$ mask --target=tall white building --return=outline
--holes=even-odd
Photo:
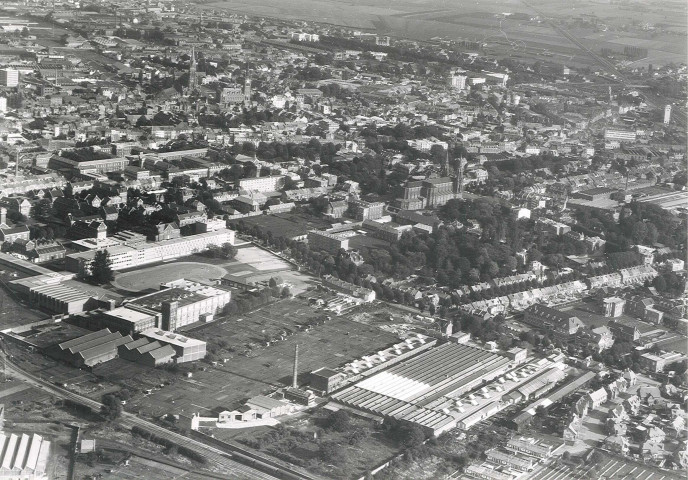
[[[670,105],[666,105],[664,111],[664,116],[663,123],[666,125],[670,124],[672,106]]]
[[[466,86],[467,76],[463,75],[457,75],[455,74],[451,76],[450,83],[452,88],[455,88],[459,90],[464,90]]]
[[[4,69],[0,71],[0,86],[9,87],[14,87],[18,86],[19,82],[19,71],[12,69]]]

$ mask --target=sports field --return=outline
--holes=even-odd
[[[227,260],[204,257],[197,255],[185,258],[186,261],[176,261],[152,266],[117,274],[112,284],[115,288],[125,291],[135,293],[151,289],[158,290],[160,284],[182,278],[199,281],[210,281],[221,278],[228,273],[240,276],[257,276],[261,277],[269,273],[290,271],[292,267],[289,263],[270,253],[257,247],[251,246],[239,248],[235,258],[231,260]]]
[[[199,281],[206,281],[220,278],[225,275],[226,271],[222,267],[210,264],[191,262],[177,262],[173,263],[169,263],[118,274],[111,284],[119,289],[131,292],[139,292],[150,289],[159,289],[160,284],[182,278]]]

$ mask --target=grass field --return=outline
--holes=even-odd
[[[248,225],[255,225],[261,227],[261,229],[272,234],[274,238],[281,237],[289,239],[294,237],[306,235],[309,230],[326,228],[330,226],[329,223],[317,217],[301,213],[302,214],[284,213],[286,214],[263,215],[245,218],[241,220]]]

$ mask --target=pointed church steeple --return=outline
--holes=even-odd
[[[195,90],[197,85],[196,63],[195,52],[195,48],[196,47],[192,46],[191,53],[191,57],[189,71],[189,77],[188,86],[190,90]]]

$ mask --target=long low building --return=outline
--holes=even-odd
[[[118,332],[112,332],[108,329],[103,329],[56,345],[47,349],[46,353],[53,357],[80,367],[85,366],[90,367],[116,358],[118,354],[118,347],[134,340],[129,336],[123,336]]]
[[[370,377],[333,395],[333,401],[384,417],[390,417],[418,424],[436,435],[455,427],[457,423],[457,415],[453,415],[439,400],[446,396],[455,397],[503,374],[511,363],[507,357],[478,348],[460,344],[447,343],[422,353]]]
[[[161,241],[134,245],[116,245],[107,249],[111,263],[111,268],[116,271],[177,258],[189,255],[207,250],[211,245],[219,246],[225,243],[235,244],[235,231],[225,229]],[[90,267],[96,254],[95,250],[69,254],[65,258],[65,267],[68,271],[75,272],[82,275],[90,271]]]

